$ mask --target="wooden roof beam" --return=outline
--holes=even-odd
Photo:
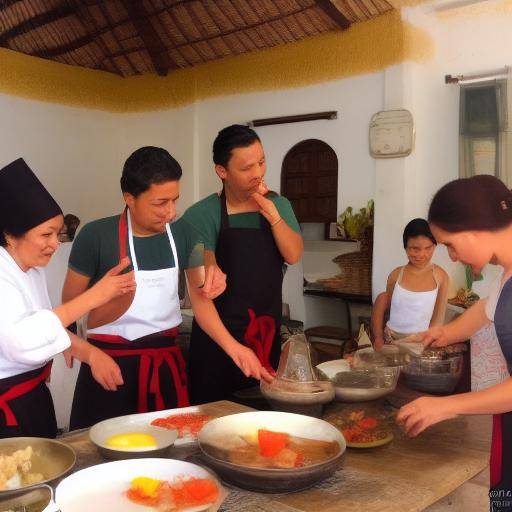
[[[40,14],[24,21],[4,32],[0,34],[0,45],[5,45],[10,40],[22,34],[56,21],[63,18],[70,16],[76,13],[75,8],[67,4],[63,4],[49,11]]]
[[[343,30],[349,28],[350,22],[338,9],[330,0],[315,0],[315,4],[321,9],[322,9],[327,16]]]
[[[146,49],[152,61],[154,68],[160,76],[167,76],[169,69],[175,69],[179,67],[172,59],[169,54],[168,50],[158,35],[149,18],[149,14],[144,7],[142,0],[121,0],[122,3],[130,17],[130,20],[134,25],[139,35],[143,41]]]

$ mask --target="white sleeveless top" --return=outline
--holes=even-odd
[[[436,286],[433,290],[421,292],[407,290],[400,285],[405,266],[401,268],[398,278],[395,284],[391,302],[390,317],[387,326],[392,330],[399,333],[408,334],[422,332],[428,329],[431,321],[439,289],[439,285],[434,272],[434,267],[432,264],[432,270]]]

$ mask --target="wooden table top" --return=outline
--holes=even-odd
[[[395,438],[390,444],[378,448],[362,450],[348,449],[344,465],[333,476],[314,487],[305,491],[281,495],[270,495],[229,488],[230,493],[220,510],[227,512],[336,512],[341,511],[378,512],[414,512],[423,510],[451,492],[487,467],[490,447],[491,418],[487,416],[472,416],[453,419],[434,426],[415,439],[409,439],[396,427],[394,431]],[[88,437],[87,430],[65,436],[61,439],[75,449],[78,458],[76,470],[105,461],[98,453]],[[201,412],[215,416],[219,416],[252,410],[239,404],[224,401],[201,405]],[[172,447],[169,452],[169,457],[194,461],[200,452],[196,444],[186,447]],[[335,414],[347,405],[333,402],[327,409],[328,413]]]

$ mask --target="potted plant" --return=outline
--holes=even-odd
[[[364,237],[366,232],[369,227],[373,226],[374,216],[374,200],[369,200],[366,207],[361,208],[358,212],[354,213],[354,209],[350,206],[338,216],[337,223],[338,231],[347,238],[354,240],[360,240]]]

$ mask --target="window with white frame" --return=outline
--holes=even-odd
[[[510,85],[510,79],[498,79],[460,85],[460,122],[459,173],[461,177],[467,177],[479,174],[492,174],[503,180],[509,188],[512,187],[512,173],[509,168],[512,164],[512,156],[511,147],[512,139],[509,124],[512,120],[509,114],[510,95],[508,89]]]

